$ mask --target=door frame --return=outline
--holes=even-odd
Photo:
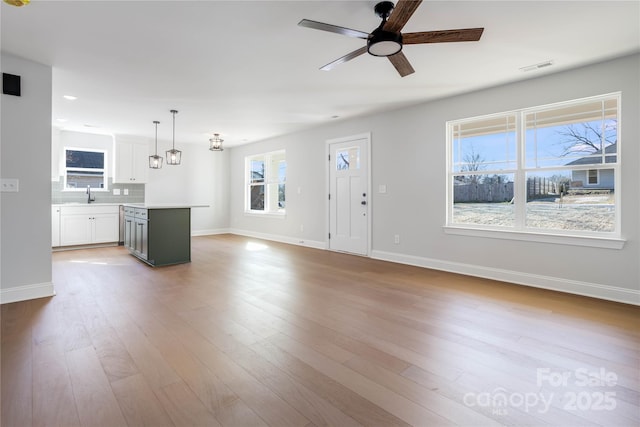
[[[366,178],[368,198],[367,199],[367,224],[366,228],[367,236],[366,254],[360,256],[370,257],[372,249],[372,218],[371,214],[373,197],[371,176],[372,178],[371,151],[371,131],[344,137],[329,139],[325,141],[325,155],[326,167],[325,171],[326,175],[325,182],[325,210],[326,216],[325,243],[325,249],[331,250],[330,246],[329,233],[331,228],[330,219],[330,206],[329,197],[331,185],[330,180],[331,173],[330,148],[332,144],[341,143],[364,139],[367,151],[367,160],[366,158],[367,174]]]

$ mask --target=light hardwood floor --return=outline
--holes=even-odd
[[[53,273],[57,297],[2,305],[2,326],[2,426],[310,426],[573,425],[640,426],[639,331],[640,308],[603,301],[340,254],[229,235],[193,238],[191,263],[153,269],[133,258],[121,247],[53,253]]]

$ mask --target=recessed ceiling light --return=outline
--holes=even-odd
[[[55,119],[59,122],[63,123],[68,121],[68,119],[61,118],[57,118],[59,119]]]
[[[64,95],[63,97],[68,100],[76,100],[77,98],[77,97],[70,95]]]

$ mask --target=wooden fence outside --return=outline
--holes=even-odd
[[[508,183],[476,184],[472,183],[456,185],[454,187],[454,203],[471,203],[469,202],[482,203],[508,202],[513,199],[514,192],[513,189],[513,182]]]
[[[454,203],[483,203],[510,202],[514,196],[514,187],[512,181],[507,183],[477,183],[459,184],[454,186]],[[526,189],[527,201],[547,197],[551,194],[558,194],[557,184],[546,178],[538,177],[527,178]]]

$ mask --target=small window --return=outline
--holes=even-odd
[[[247,181],[246,194],[246,212],[259,213],[285,214],[286,202],[285,190],[286,182],[286,162],[285,151],[275,152],[252,156],[246,158]]]
[[[107,190],[106,159],[106,152],[102,150],[93,150],[69,148],[65,148],[65,162],[64,185],[65,190],[72,191],[84,191],[89,187],[92,189]]]
[[[588,185],[598,185],[599,183],[599,171],[596,169],[589,169],[588,172],[588,180],[587,178]]]

